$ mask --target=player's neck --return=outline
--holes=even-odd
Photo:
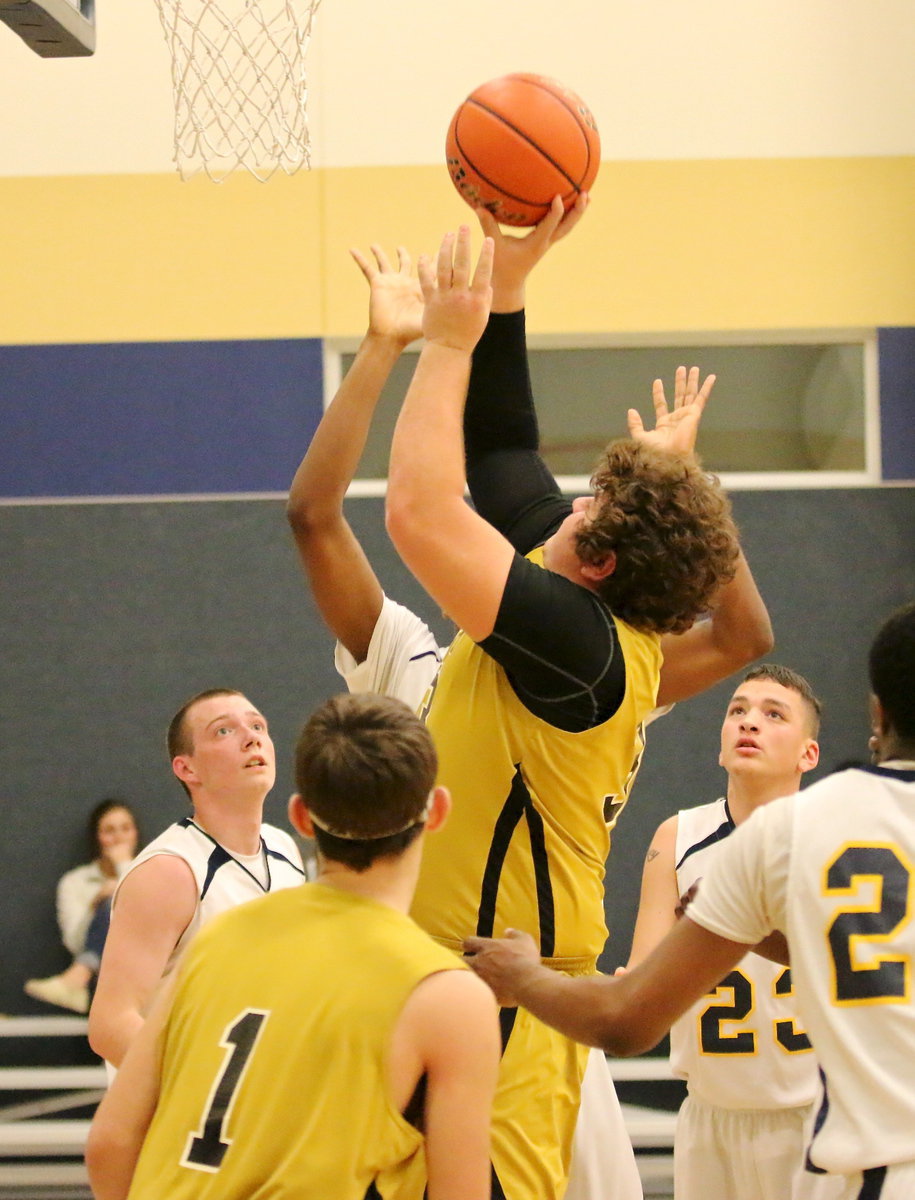
[[[800,785],[800,775],[769,780],[757,778],[742,778],[733,775],[729,777],[727,796],[728,807],[732,818],[737,825],[741,824],[757,809],[780,797],[798,792]]]
[[[195,796],[193,820],[229,852],[238,855],[249,856],[258,852],[260,846],[263,798],[240,803],[236,806],[228,807],[223,799],[216,800],[206,796]]]
[[[880,735],[880,740],[877,758],[878,763],[894,761],[902,761],[906,762],[915,761],[915,743],[906,739],[901,738],[891,732],[885,732]]]
[[[357,872],[343,864],[318,856],[318,872],[317,881],[327,886],[382,903],[404,914],[408,913],[412,902],[418,876],[420,857],[418,853],[412,854],[413,849],[419,849],[420,838],[405,853],[394,858],[379,859],[364,872]]]

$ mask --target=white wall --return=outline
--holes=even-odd
[[[510,70],[532,70],[556,76],[581,93],[598,117],[605,159],[675,159],[895,155],[915,155],[915,13],[911,0],[696,0],[529,0],[522,8],[483,0],[322,0],[308,59],[314,162],[319,166],[430,164],[441,160],[445,128],[456,105],[477,83]],[[4,27],[0,27],[0,175],[12,176],[170,172],[172,108],[169,59],[153,0],[98,0],[98,51],[92,59],[41,60]]]

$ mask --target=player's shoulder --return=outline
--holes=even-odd
[[[419,981],[411,994],[407,1013],[408,1019],[435,1032],[438,1037],[442,1028],[447,1026],[454,1033],[455,1027],[487,1020],[497,1014],[498,1009],[493,991],[476,975],[459,962],[450,967],[446,966],[427,975]]]
[[[707,838],[719,840],[728,835],[735,827],[729,811],[725,797],[719,797],[712,801],[679,810],[671,820],[675,822],[675,828],[681,839],[701,840]]]

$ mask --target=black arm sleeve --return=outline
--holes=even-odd
[[[524,311],[507,314],[492,314],[474,354],[464,420],[464,434],[468,485],[476,510],[511,542],[523,554],[547,538],[570,511],[569,503],[562,496],[553,477],[538,453],[539,434],[527,362]]]
[[[511,565],[493,633],[479,645],[504,668],[516,695],[531,712],[553,726],[576,733],[608,720],[618,708],[625,692],[626,670],[612,615],[596,594],[517,555]]]

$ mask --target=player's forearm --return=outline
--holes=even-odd
[[[367,335],[337,393],[322,419],[291,484],[287,508],[287,517],[294,529],[305,531],[325,513],[337,513],[342,505],[344,495],[357,469],[381,392],[402,350],[402,344],[394,339]]]
[[[117,1137],[106,1125],[98,1124],[98,1117],[91,1129],[87,1143],[85,1157],[89,1180],[95,1200],[125,1200],[129,1192],[133,1174],[139,1154],[140,1147]]]
[[[402,553],[401,541],[407,547],[440,530],[457,504],[462,504],[465,483],[462,426],[462,414],[470,368],[470,353],[435,344],[427,344],[422,351],[399,417],[392,442],[386,508],[390,532]]]
[[[525,336],[524,312],[492,316],[474,352],[464,420],[464,429],[468,461],[472,462],[481,455],[497,450],[514,449],[537,450],[539,434],[529,374]]]
[[[513,991],[519,1002],[535,1016],[575,1041],[621,1056],[637,1054],[652,1047],[665,1032],[665,1027],[651,1020],[650,1013],[634,1012],[631,1005],[627,1008],[623,998],[628,990],[626,977],[616,979],[600,976],[572,978],[546,968],[530,973]]]
[[[722,587],[717,595],[711,617],[714,639],[721,653],[729,655],[742,666],[769,652],[775,643],[768,611],[741,549],[738,558],[734,578]]]
[[[768,612],[742,552],[738,556],[735,576],[718,591],[711,614],[699,621],[683,634],[665,635],[661,643],[664,660],[657,700],[659,705],[677,702],[693,696],[746,666],[771,650],[774,640]]]

